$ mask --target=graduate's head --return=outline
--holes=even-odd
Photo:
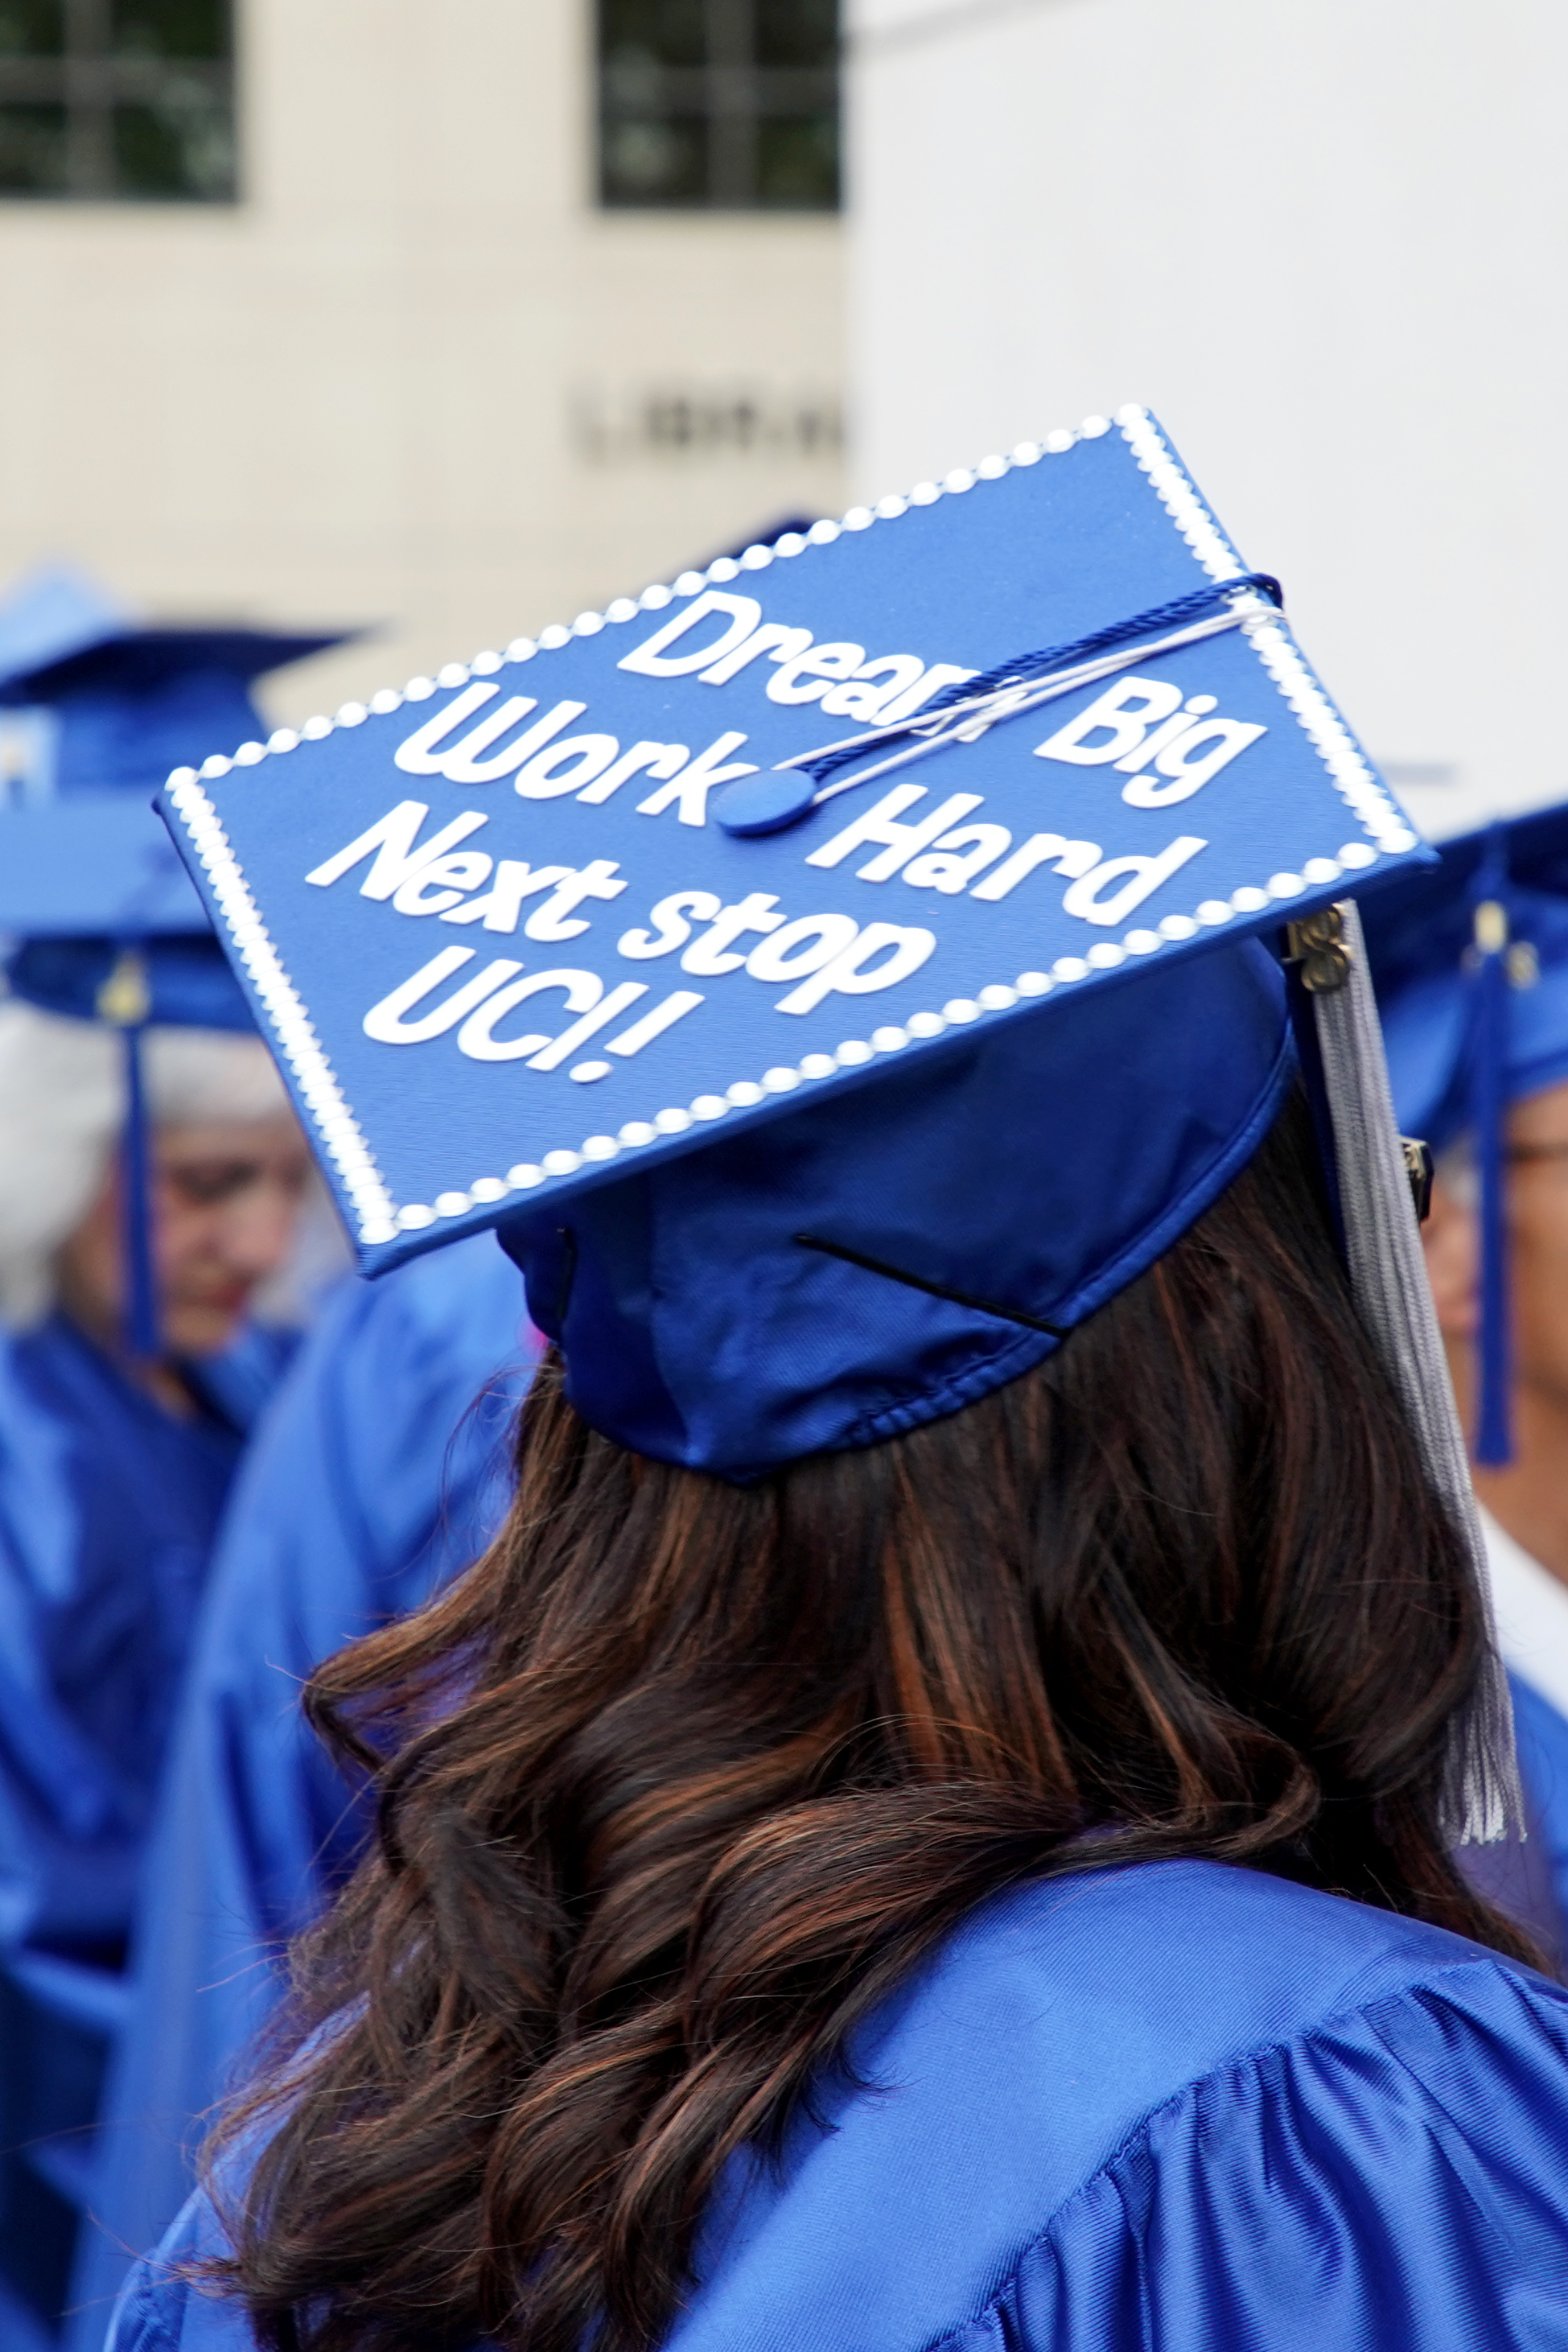
[[[151,1233],[162,1336],[171,1355],[201,1357],[226,1345],[257,1286],[279,1272],[288,1256],[310,1170],[305,1142],[269,1054],[255,1034],[155,1024],[141,1040],[150,1127]],[[0,1005],[0,1318],[14,1329],[29,1328],[58,1304],[95,1338],[117,1349],[127,1294],[123,1207],[126,1074],[121,1037],[103,1024],[49,1012],[19,997]]]
[[[1424,1235],[1432,1288],[1467,1428],[1482,1471],[1504,1466],[1518,1445],[1558,1444],[1555,1430],[1568,1406],[1568,810],[1555,808],[1447,844],[1440,866],[1397,884],[1368,907],[1368,933],[1397,1114],[1406,1131],[1426,1138],[1437,1157],[1431,1211]]]
[[[707,2191],[737,2145],[779,2133],[801,2088],[869,2007],[978,1899],[1020,1875],[1185,1853],[1271,1868],[1504,1943],[1510,1936],[1462,1887],[1439,1822],[1450,1731],[1483,1676],[1487,1630],[1468,1557],[1351,1297],[1308,1106],[1294,1084],[1278,969],[1243,950],[1123,1003],[1119,1081],[1141,1105],[1109,1157],[1105,1013],[1019,1024],[913,1081],[777,1121],[742,1170],[733,1145],[510,1236],[529,1265],[530,1307],[561,1336],[524,1406],[514,1508],[489,1555],[442,1601],[324,1667],[308,1703],[346,1761],[375,1772],[379,1845],[301,1968],[294,2036],[364,2004],[270,2086],[287,2108],[255,2185],[234,2274],[265,2331],[314,2296],[308,2346],[409,2347],[433,2309],[452,2336],[567,2351],[602,2313],[614,2352],[662,2340]],[[745,1475],[716,1475],[676,1459],[678,1428],[747,1431]],[[825,1264],[840,1288],[796,1313],[787,1289]],[[1143,1084],[1161,1061],[1188,1072],[1162,1096]],[[1134,1166],[1159,1169],[1139,1210]]]
[[[1512,1439],[1516,1452],[1541,1425],[1539,1407],[1556,1423],[1568,1412],[1568,1081],[1521,1096],[1509,1105],[1503,1128]],[[1479,1181],[1473,1139],[1466,1134],[1437,1158],[1429,1218],[1424,1234],[1433,1293],[1462,1413],[1471,1427],[1478,1409],[1479,1339],[1482,1321],[1482,1226]]]
[[[228,1342],[252,1295],[287,1259],[308,1166],[301,1135],[268,1053],[149,802],[173,764],[263,728],[251,689],[259,675],[331,646],[336,635],[142,625],[87,578],[50,568],[20,582],[0,602],[0,925],[10,1001],[0,1007],[0,1323],[26,1328],[58,1302],[98,1339],[142,1360],[214,1353]],[[131,1034],[149,1123],[129,1117],[131,1071],[125,1041]],[[133,1213],[126,1198],[145,1178],[147,1215]]]
[[[815,2067],[967,1906],[1016,1876],[1183,1853],[1270,1867],[1509,1942],[1458,1877],[1448,1833],[1500,1813],[1507,1713],[1477,1574],[1465,1475],[1348,895],[1423,853],[1281,622],[1277,583],[1245,571],[1147,413],[1135,407],[707,568],[528,638],[171,779],[162,805],[308,1115],[367,1270],[497,1223],[555,1351],[523,1410],[516,1507],[490,1554],[441,1601],[321,1671],[316,1719],[376,1781],[378,1846],[304,1962],[297,2032],[340,2021],[283,2073],[234,2273],[270,2344],[410,2352],[422,2334],[551,2352],[662,2341],[707,2189],[736,2147],[777,2140]]]

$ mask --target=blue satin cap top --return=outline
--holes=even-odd
[[[918,1061],[842,1099],[826,1098],[699,1151],[502,1224],[502,1244],[525,1272],[531,1319],[564,1349],[569,1397],[591,1425],[642,1454],[744,1482],[811,1452],[864,1446],[956,1411],[1023,1373],[1171,1245],[1242,1169],[1275,1118],[1293,1067],[1281,970],[1263,945],[1248,940],[1196,957],[1179,969],[1080,997]]]

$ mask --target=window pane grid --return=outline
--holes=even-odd
[[[610,207],[832,209],[838,202],[839,115],[836,12],[832,0],[600,0],[601,201]]]
[[[227,0],[0,0],[0,197],[231,202],[235,195],[233,26]]]

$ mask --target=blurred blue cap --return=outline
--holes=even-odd
[[[1284,923],[1427,856],[1295,646],[1260,575],[1249,574],[1147,412],[1136,408],[776,541],[350,707],[315,738],[172,778],[162,804],[293,1089],[369,1272],[481,1226],[502,1224],[539,1325],[563,1339],[570,1393],[592,1425],[650,1454],[740,1479],[821,1448],[860,1445],[949,1411],[1021,1372],[1170,1244],[1241,1167],[1276,1112],[1292,1062],[1278,945]]]
[[[344,642],[344,632],[280,633],[246,628],[143,627],[81,575],[58,567],[32,574],[0,602],[0,808],[69,797],[82,792],[132,791],[150,800],[174,767],[227,750],[267,731],[248,690],[256,677]]]
[[[239,1029],[254,1026],[244,997],[214,942],[206,913],[151,803],[172,767],[255,737],[264,730],[248,688],[257,676],[342,642],[342,634],[143,626],[84,575],[59,566],[31,574],[0,601],[0,939],[18,943],[5,962],[11,991],[50,1010],[90,1019],[124,947],[135,941],[151,1021]]]
[[[16,942],[5,961],[9,992],[48,1011],[81,1019],[113,1018],[120,1026],[141,1022],[250,1031],[255,1026],[247,1003],[211,929],[204,909],[156,812],[137,794],[83,792],[59,802],[24,805],[0,814],[0,937]],[[132,949],[138,993],[104,995]],[[134,1023],[123,1019],[127,1004],[140,1003]]]
[[[1478,1406],[1472,1443],[1479,1462],[1495,1467],[1511,1459],[1511,1367],[1505,1192],[1507,1108],[1568,1079],[1568,808],[1567,804],[1490,826],[1443,845],[1437,866],[1399,877],[1367,908],[1364,919],[1399,1124],[1439,1151],[1468,1132],[1473,1139],[1479,1180],[1480,1252]]]
[[[1568,1078],[1568,808],[1567,804],[1481,829],[1440,845],[1440,864],[1392,881],[1364,910],[1364,922],[1385,1033],[1396,1108],[1402,1128],[1442,1150],[1473,1122],[1482,961],[1496,955],[1510,992],[1497,1080],[1505,1102],[1519,1100]],[[1487,945],[1478,940],[1477,908],[1494,905],[1500,913],[1480,922]]]

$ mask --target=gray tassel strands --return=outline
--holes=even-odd
[[[1427,1279],[1405,1157],[1395,1117],[1380,1024],[1367,967],[1358,911],[1352,901],[1337,908],[1339,940],[1308,949],[1304,975],[1311,992],[1335,1146],[1340,1199],[1354,1304],[1416,1434],[1430,1480],[1468,1542],[1490,1635],[1488,1664],[1480,1687],[1456,1736],[1447,1809],[1449,1830],[1465,1843],[1494,1843],[1523,1820],[1509,1690],[1492,1625],[1490,1575],[1466,1452]],[[1313,934],[1330,928],[1318,922],[1299,928]]]

